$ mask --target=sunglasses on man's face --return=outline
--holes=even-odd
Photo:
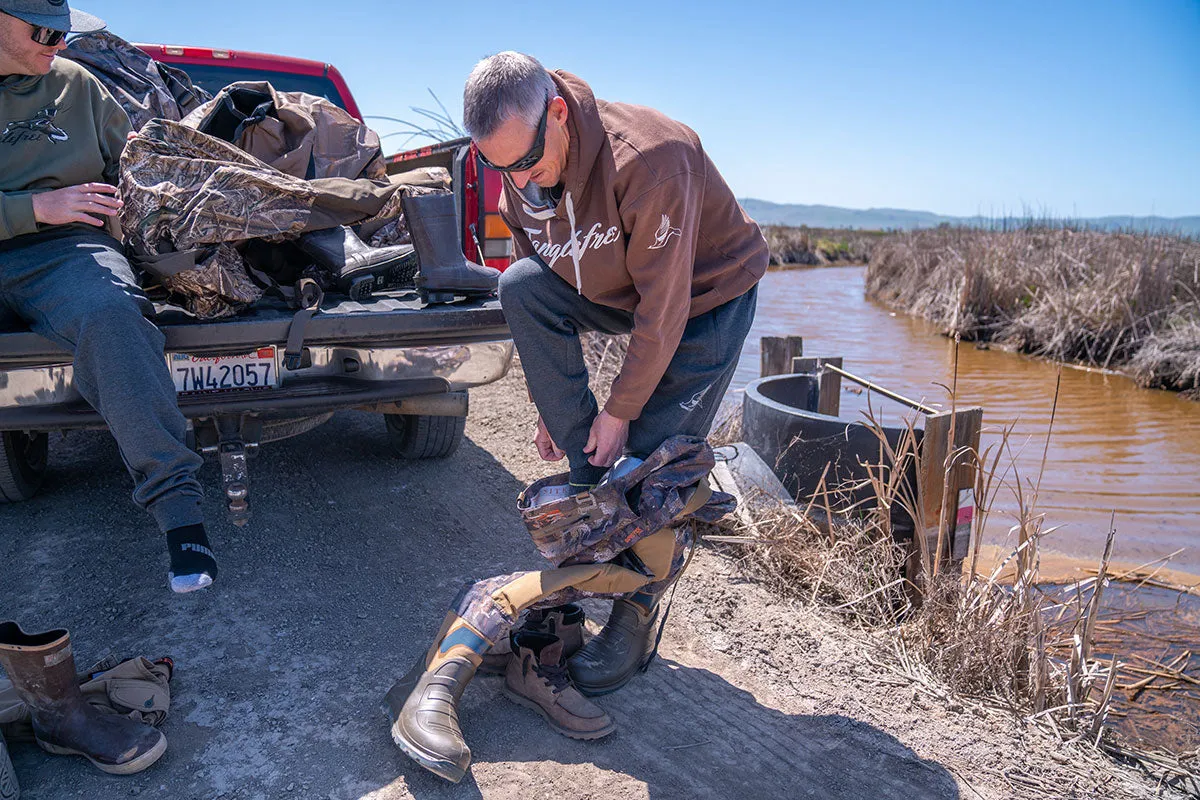
[[[35,25],[31,34],[31,38],[34,42],[44,46],[53,47],[61,43],[68,36],[67,32],[62,31],[42,26]]]
[[[480,160],[488,167],[499,172],[519,172],[529,170],[541,160],[544,154],[545,136],[549,105],[551,101],[548,98],[546,106],[540,118],[532,147],[526,154],[507,166],[497,166],[490,161],[479,151]]]

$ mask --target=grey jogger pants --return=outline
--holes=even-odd
[[[590,330],[616,335],[631,332],[634,314],[590,302],[535,256],[514,262],[500,276],[500,300],[524,369],[529,390],[552,439],[566,453],[572,470],[586,467],[588,456],[583,452],[598,405],[590,389],[578,333]],[[638,419],[631,421],[626,452],[644,458],[673,434],[706,436],[730,382],[756,310],[757,285],[743,295],[688,321],[681,341],[662,378]]]
[[[0,242],[0,331],[23,319],[35,332],[74,353],[74,387],[105,418],[135,484],[133,500],[151,514],[162,531],[202,522],[200,503],[202,492],[195,475],[203,460],[186,445],[186,423],[177,406],[175,390],[164,358],[164,335],[148,318],[154,310],[139,288],[117,241],[103,233],[75,228],[21,236]]]

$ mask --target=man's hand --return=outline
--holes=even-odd
[[[117,188],[104,183],[89,183],[45,192],[35,193],[32,198],[35,219],[38,223],[46,225],[62,225],[72,223],[83,223],[99,227],[105,224],[103,218],[115,216],[124,203],[115,197]]]
[[[617,418],[602,410],[594,420],[590,430],[589,437],[583,452],[592,454],[588,461],[594,466],[610,468],[622,454],[628,437],[629,421]]]
[[[560,461],[566,453],[556,445],[548,432],[540,415],[538,416],[535,436],[533,440],[541,458],[546,461]]]

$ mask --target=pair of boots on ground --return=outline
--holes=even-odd
[[[0,622],[0,665],[8,676],[21,699],[29,707],[36,744],[50,754],[81,755],[103,772],[119,775],[134,774],[148,768],[162,756],[168,746],[165,736],[153,727],[125,716],[104,713],[87,703],[80,690],[68,631],[60,629],[34,634],[25,633],[16,622]]]
[[[522,624],[511,632],[507,646],[489,641],[453,611],[448,614],[430,650],[386,695],[393,742],[421,766],[450,781],[458,783],[470,766],[471,754],[458,723],[458,702],[476,671],[505,674],[504,694],[515,702],[541,714],[555,731],[575,739],[598,739],[616,729],[609,715],[586,697],[607,694],[625,685],[636,673],[647,668],[657,647],[654,632],[658,616],[658,597],[639,592],[628,599],[615,598],[609,619],[600,632],[583,644],[584,612],[575,604],[528,611]]]
[[[389,287],[408,284],[418,263],[419,270],[414,281],[422,301],[427,304],[452,302],[456,296],[474,297],[492,294],[497,290],[499,270],[467,261],[459,245],[458,224],[452,193],[411,195],[406,192],[401,201],[413,244],[374,248],[364,243],[351,227],[345,226],[304,233],[297,242],[298,247],[318,265],[333,274],[338,289],[356,301],[366,300],[375,292]]]

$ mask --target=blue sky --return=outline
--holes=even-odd
[[[79,2],[78,6],[105,18],[114,32],[130,40],[254,50],[328,61],[342,70],[365,113],[411,118],[410,106],[429,107],[429,88],[460,118],[462,82],[478,58],[503,49],[519,49],[586,79],[600,97],[654,106],[694,128],[736,194],[780,202],[919,209],[957,215],[1021,213],[1085,216],[1119,214],[1200,215],[1200,0],[1010,2],[786,2],[554,3],[488,2],[420,3],[212,0],[201,3]]]

